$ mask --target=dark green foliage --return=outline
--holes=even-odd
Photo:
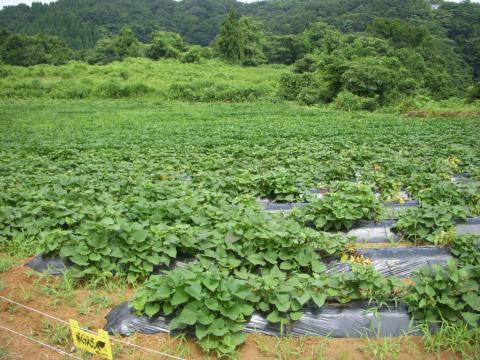
[[[472,2],[459,3],[445,2],[433,12],[428,1],[420,0],[365,0],[325,0],[319,1],[295,0],[255,2],[246,4],[233,0],[140,0],[128,4],[122,0],[103,2],[92,0],[61,0],[47,4],[34,3],[31,7],[24,5],[5,7],[0,13],[0,26],[11,31],[33,34],[41,33],[59,36],[73,48],[93,47],[102,36],[118,33],[122,27],[129,26],[143,42],[148,42],[150,34],[161,29],[181,34],[187,42],[207,46],[217,36],[223,19],[232,8],[241,16],[249,16],[261,21],[268,33],[287,36],[280,39],[271,40],[273,51],[267,50],[269,61],[290,64],[302,56],[292,49],[298,48],[296,37],[288,38],[293,34],[299,34],[319,20],[344,32],[361,32],[367,29],[378,36],[388,38],[398,47],[418,45],[425,36],[426,29],[442,37],[447,36],[455,42],[455,46],[473,71],[475,78],[479,77],[480,44],[479,40],[480,5]],[[445,61],[451,60],[445,56]]]
[[[480,5],[470,1],[464,1],[459,3],[449,2],[443,2],[439,8],[433,14],[433,18],[436,23],[440,24],[443,29],[447,32],[449,38],[455,42],[455,45],[462,55],[464,60],[470,65],[473,70],[474,78],[478,80],[480,77]]]
[[[371,111],[375,110],[378,106],[378,97],[370,97],[360,96],[353,93],[347,90],[343,90],[338,93],[333,103],[334,107],[341,110],[349,111],[353,111],[366,110]]]
[[[127,57],[135,57],[143,55],[140,42],[130,28],[122,28],[119,34],[114,36],[101,39],[97,44],[93,51],[93,53],[88,60],[89,63],[94,64],[98,63],[103,64],[109,63],[113,61],[121,61]]]
[[[271,35],[266,37],[264,45],[264,52],[268,63],[276,63],[289,65],[302,58],[308,51],[308,45],[303,36],[299,35]]]
[[[220,28],[220,32],[214,43],[214,47],[221,58],[233,63],[240,63],[244,65],[259,65],[265,61],[263,50],[263,36],[260,32],[259,24],[250,18],[243,17],[237,20],[235,12],[232,10],[224,20]]]
[[[402,48],[406,47],[411,48],[415,48],[421,45],[425,38],[429,35],[428,30],[422,27],[417,27],[399,19],[377,18],[369,25],[367,31],[376,36],[390,41],[395,48]]]
[[[477,100],[480,100],[480,82],[479,82],[469,88],[467,92],[467,99],[469,102],[473,102]]]
[[[28,66],[40,64],[49,64],[58,65],[67,63],[73,56],[72,50],[68,48],[64,41],[58,38],[44,35],[40,35],[32,36],[10,33],[6,31],[0,31],[0,61],[9,65]]]
[[[215,47],[222,58],[226,59],[227,61],[234,62],[238,62],[242,60],[242,55],[243,47],[241,31],[239,22],[236,18],[235,12],[232,9],[222,23],[220,29],[219,35],[215,42]]]
[[[253,85],[247,86],[230,85],[219,83],[212,81],[199,80],[186,83],[180,83],[171,85],[168,91],[168,97],[172,99],[178,100],[208,102],[224,101],[225,102],[243,102],[252,101],[263,97],[267,97],[268,95],[262,87]]]
[[[145,53],[146,57],[156,60],[163,58],[175,58],[179,59],[181,55],[186,49],[186,45],[180,35],[175,33],[171,32],[160,31],[152,34],[152,39],[151,44],[148,44]]]
[[[470,83],[469,69],[448,41],[431,33],[425,27],[413,27],[404,21],[392,19],[378,19],[369,27],[373,36],[353,35],[344,35],[332,27],[322,22],[317,22],[305,31],[304,35],[312,53],[297,61],[294,71],[298,73],[311,72],[315,74],[307,77],[296,77],[284,78],[280,85],[280,95],[286,94],[285,98],[291,100],[296,99],[301,92],[308,94],[307,100],[302,103],[328,103],[334,100],[337,108],[348,110],[373,110],[378,107],[393,104],[413,95],[427,92],[432,97],[442,99],[461,94]],[[301,80],[307,78],[313,80],[308,82]]]
[[[322,84],[315,74],[311,73],[297,74],[293,73],[289,74],[285,73],[280,79],[278,96],[281,98],[287,100],[297,100],[302,103],[305,102],[305,94],[309,93],[311,101],[307,102],[309,105],[321,102],[325,97]]]

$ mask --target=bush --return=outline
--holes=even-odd
[[[154,89],[142,83],[138,83],[130,84],[124,86],[116,81],[114,80],[108,80],[97,87],[95,92],[98,96],[106,98],[113,98],[132,97],[145,95],[154,91]]]
[[[307,55],[301,59],[297,60],[294,64],[294,72],[299,74],[307,72],[313,72],[318,68],[317,61],[312,55]]]
[[[65,97],[67,98],[76,99],[82,99],[86,98],[90,95],[91,91],[90,87],[84,84],[72,84],[74,85],[68,87],[65,93]]]
[[[221,84],[210,81],[196,81],[189,83],[181,83],[171,85],[168,91],[169,97],[176,100],[183,100],[197,102],[213,102],[217,101],[232,102],[241,102],[254,100],[266,95],[266,91],[259,87],[252,86],[242,87],[234,86],[227,84]]]
[[[125,90],[129,97],[148,95],[147,94],[154,92],[154,89],[142,83],[134,83],[125,86]]]
[[[302,91],[304,89],[315,89],[321,86],[312,73],[296,74],[290,73],[286,73],[281,76],[280,81],[280,85],[278,95],[281,98],[285,100],[296,100],[298,96]]]
[[[473,102],[480,99],[480,82],[470,87],[469,88],[467,92],[467,101],[472,102]]]
[[[97,87],[95,92],[98,96],[106,98],[115,98],[128,97],[128,93],[127,93],[125,88],[119,83],[113,80],[109,80],[107,81],[102,83]]]
[[[364,97],[356,95],[352,93],[347,90],[343,90],[338,94],[333,103],[333,106],[338,109],[349,111],[365,110],[372,111],[378,107],[378,103],[377,98]]]
[[[199,47],[195,46],[195,47],[190,48],[187,52],[182,55],[181,60],[182,63],[198,63],[201,61],[202,57],[202,49]]]

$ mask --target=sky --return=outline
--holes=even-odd
[[[16,5],[22,3],[31,4],[32,0],[0,0],[0,8],[7,5]],[[34,0],[36,2],[48,3],[53,1],[55,0]],[[258,0],[241,0],[239,1],[246,2],[253,2]],[[461,0],[449,0],[455,2],[459,2],[463,0]],[[472,2],[480,2],[480,0],[472,0]]]

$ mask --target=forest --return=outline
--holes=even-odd
[[[291,70],[279,79],[279,89],[275,96],[280,99],[308,105],[335,103],[350,110],[372,110],[404,101],[409,98],[423,96],[436,100],[458,97],[473,101],[479,98],[480,56],[480,5],[467,1],[462,3],[388,0],[297,1],[285,0],[244,4],[233,0],[207,1],[186,0],[179,2],[168,0],[121,1],[91,1],[62,0],[49,4],[33,3],[31,7],[23,5],[5,7],[0,13],[0,58],[4,64],[22,66],[41,64],[62,65],[74,60],[95,64],[105,64],[131,57],[145,57],[153,60],[174,59],[184,63],[197,63],[217,57],[227,63],[250,67],[265,64],[291,65]]]

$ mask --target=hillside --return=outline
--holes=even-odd
[[[315,1],[305,0],[273,0],[247,4],[232,0],[185,0],[178,2],[171,0],[60,0],[50,4],[33,4],[31,8],[25,5],[9,6],[0,11],[0,27],[11,31],[32,34],[41,33],[60,36],[73,48],[92,47],[105,32],[116,32],[125,25],[132,27],[141,40],[146,40],[153,31],[163,29],[180,33],[188,42],[207,46],[217,34],[221,21],[230,9],[235,8],[240,15],[247,15],[260,19],[269,32],[288,34],[301,32],[310,24],[319,19],[323,20],[345,31],[362,31],[376,16],[418,19],[431,19],[431,6],[427,0],[322,0]]]

